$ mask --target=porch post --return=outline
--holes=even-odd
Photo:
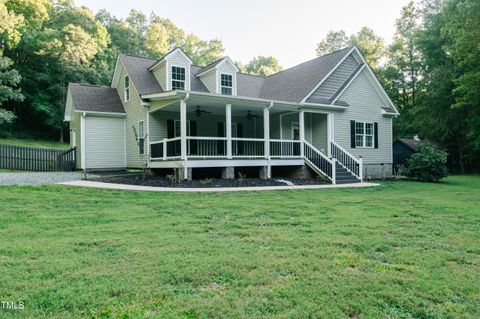
[[[186,132],[187,134],[186,125],[186,101],[181,99],[180,104],[180,126],[181,148],[181,158],[184,162],[183,173],[184,180],[188,178],[188,171],[186,165],[187,161],[186,163],[187,157],[186,159],[187,151],[187,147]]]
[[[304,148],[305,134],[304,115],[304,111],[301,110],[299,113],[299,128],[300,150],[300,154],[301,158],[304,158]]]
[[[182,100],[180,102],[180,127],[181,147],[181,158],[185,160],[186,158],[186,148],[187,150],[186,143],[186,101]]]
[[[232,130],[231,111],[231,104],[226,104],[226,109],[225,107],[226,113],[226,139],[227,137],[226,145],[227,157],[228,159],[232,159]]]
[[[270,157],[270,139],[269,112],[269,108],[265,106],[263,114],[264,122],[264,152],[265,158],[269,159]]]
[[[333,141],[333,115],[332,113],[328,113],[327,118],[327,155],[330,157],[332,155],[331,148],[331,141]]]
[[[269,106],[264,108],[263,116],[264,120],[264,153],[265,157],[267,160],[266,175],[267,178],[271,178],[271,173],[270,152],[270,126],[269,109],[274,106],[271,102]]]

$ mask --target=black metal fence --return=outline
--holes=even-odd
[[[76,167],[76,148],[72,148],[67,150],[51,148],[43,148],[23,146],[0,144],[0,168],[3,169],[22,170],[33,171],[73,171]]]

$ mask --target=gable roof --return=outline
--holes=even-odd
[[[150,94],[155,93],[162,93],[163,91],[159,83],[149,68],[158,62],[159,60],[151,58],[129,55],[123,54],[119,54],[119,58],[120,58],[128,73],[135,87],[140,95]]]
[[[410,149],[415,152],[418,151],[419,146],[422,144],[422,141],[413,139],[400,138],[395,141],[395,142],[399,142],[403,144]]]
[[[273,99],[291,102],[301,102],[332,70],[352,48],[348,47],[314,59],[300,64],[288,69],[266,77],[259,97],[267,99]]]
[[[353,79],[362,69],[366,69],[374,79],[371,81],[386,104],[382,108],[383,114],[397,115],[399,114],[395,107],[356,47],[348,47],[311,60],[269,76],[255,76],[237,72],[237,95],[246,97],[282,101],[293,103],[310,103],[331,104],[337,106],[349,107],[348,103],[337,99],[344,90],[351,83]],[[175,48],[164,57],[157,59],[133,55],[119,54],[119,59],[124,65],[140,95],[145,95],[163,93],[164,91],[151,71],[168,56],[177,51],[185,54],[181,49]],[[338,68],[351,53],[360,56],[359,67],[344,82],[339,84],[335,95],[328,99],[318,99],[314,102],[309,102],[309,98]],[[190,65],[190,75],[191,91],[210,93],[204,83],[199,79],[199,75],[209,71],[225,61],[231,61],[228,57],[224,57],[206,66]]]
[[[73,105],[77,111],[96,112],[121,113],[126,113],[123,105],[116,89],[106,86],[99,86],[74,83],[69,83],[68,90],[71,95]]]

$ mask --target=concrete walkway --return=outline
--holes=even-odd
[[[14,172],[0,173],[0,185],[33,185],[54,184],[62,182],[73,181],[78,180],[82,178],[83,174],[84,173],[76,171],[74,172]],[[95,175],[89,174],[89,178]]]
[[[286,186],[267,186],[249,187],[207,188],[178,188],[160,187],[144,186],[120,184],[96,182],[92,181],[77,180],[77,181],[64,182],[60,183],[64,185],[97,188],[133,191],[143,191],[166,192],[225,192],[248,191],[261,191],[284,190],[313,189],[344,188],[354,188],[378,186],[380,184],[372,183],[356,183],[352,184],[326,185],[308,185]]]

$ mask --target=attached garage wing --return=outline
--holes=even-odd
[[[125,117],[115,117],[95,116],[87,115],[84,119],[84,139],[82,147],[83,156],[82,161],[87,169],[111,169],[126,168],[125,134]]]

